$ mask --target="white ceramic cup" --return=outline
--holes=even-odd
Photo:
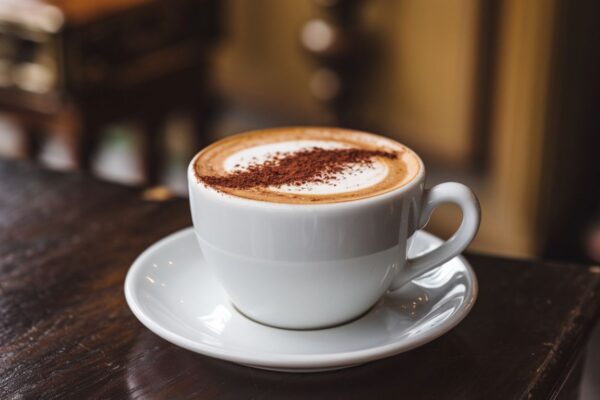
[[[191,211],[196,235],[204,257],[237,309],[250,318],[268,325],[291,329],[318,329],[344,323],[366,313],[388,290],[392,290],[461,253],[474,237],[478,229],[480,218],[479,204],[473,192],[463,184],[452,182],[439,184],[431,189],[424,189],[425,171],[422,161],[417,176],[403,187],[376,196],[345,202],[321,204],[285,204],[245,199],[219,192],[198,182],[194,174],[195,156],[188,169],[188,177]],[[413,233],[426,225],[434,209],[441,203],[455,203],[462,209],[463,219],[456,233],[440,247],[416,258],[407,258]]]

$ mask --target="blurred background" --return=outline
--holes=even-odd
[[[194,152],[216,139],[245,130],[282,125],[332,125],[365,130],[393,137],[416,150],[424,158],[429,170],[428,186],[446,180],[462,181],[476,190],[484,209],[481,230],[470,250],[511,256],[553,258],[587,263],[600,262],[600,181],[598,173],[600,81],[598,3],[591,1],[543,0],[362,0],[155,0],[0,0],[0,155],[5,158],[28,158],[52,169],[78,169],[106,180],[147,187],[147,198],[157,199],[186,194],[185,169]],[[461,219],[457,209],[450,206],[437,211],[427,229],[441,236],[450,236]]]

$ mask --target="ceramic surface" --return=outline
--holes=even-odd
[[[209,356],[263,369],[300,372],[312,372],[349,367],[387,357],[406,351],[435,339],[457,325],[472,308],[477,294],[477,282],[474,272],[463,257],[455,257],[438,267],[414,279],[397,290],[386,295],[368,312],[354,321],[332,328],[316,330],[288,330],[266,326],[246,318],[232,306],[226,294],[207,266],[191,227],[169,236],[153,245],[140,255],[129,270],[125,283],[125,295],[131,310],[144,325],[161,337],[179,346]],[[414,244],[410,252],[412,257],[427,252],[439,246],[443,241],[428,233],[418,230],[414,236]]]

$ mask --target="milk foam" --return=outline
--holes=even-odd
[[[374,159],[372,165],[351,165],[332,179],[322,183],[312,182],[298,186],[292,185],[285,185],[274,187],[268,187],[270,191],[294,194],[337,194],[361,190],[377,184],[385,179],[388,173],[388,166]],[[252,164],[261,164],[270,159],[277,153],[286,154],[317,147],[324,149],[351,148],[348,144],[329,140],[295,140],[265,144],[245,149],[232,154],[224,160],[223,168],[227,172],[242,170]]]

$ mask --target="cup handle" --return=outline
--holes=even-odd
[[[408,258],[405,267],[393,280],[389,290],[394,290],[418,276],[440,265],[461,253],[473,239],[478,229],[480,221],[480,207],[476,196],[470,188],[462,184],[454,182],[445,182],[425,191],[418,225],[421,230],[428,222],[432,213],[437,206],[444,203],[455,203],[461,208],[463,216],[461,224],[453,236],[437,248],[415,258]]]

